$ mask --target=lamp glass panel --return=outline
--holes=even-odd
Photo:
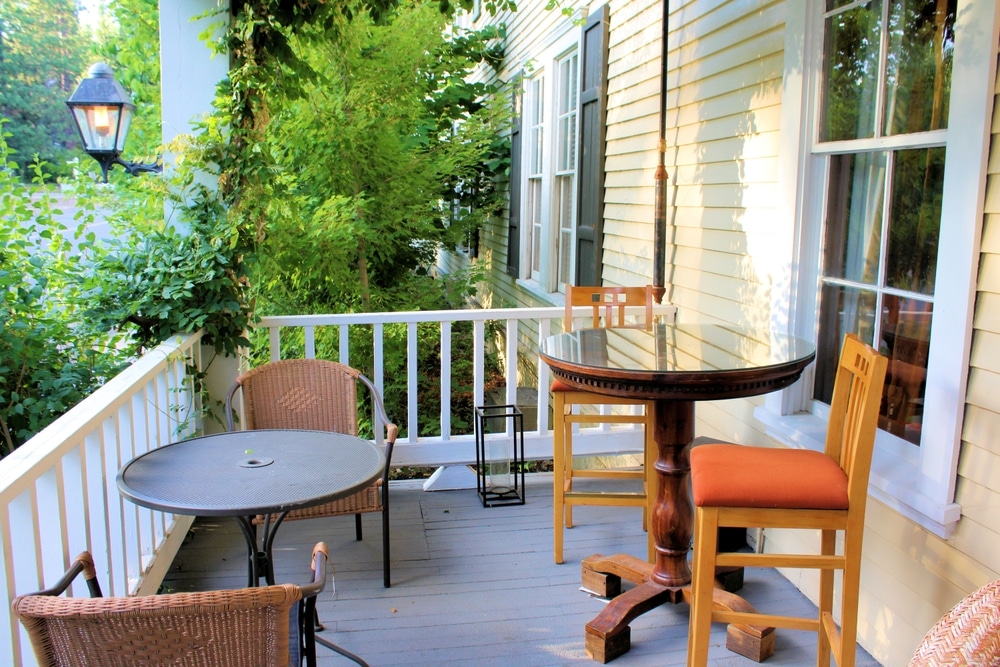
[[[116,149],[120,153],[124,152],[124,147],[129,131],[133,113],[133,109],[128,106],[124,106],[121,110]]]
[[[116,150],[116,144],[124,144],[124,133],[117,132],[119,127],[120,107],[115,106],[96,105],[92,106],[78,106],[73,108],[73,112],[81,133],[87,151],[98,151],[111,152]]]

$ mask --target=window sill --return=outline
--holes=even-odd
[[[554,306],[563,306],[565,302],[565,297],[563,293],[545,291],[536,280],[523,278],[516,280],[516,285],[534,298],[544,303]]]
[[[869,495],[938,536],[945,539],[950,536],[961,515],[961,506],[953,502],[945,502],[921,492],[921,484],[914,482],[920,479],[920,453],[918,448],[908,444],[900,447],[901,440],[879,429],[877,433],[869,487]],[[823,451],[826,431],[826,419],[813,414],[802,412],[791,415],[780,415],[763,406],[755,409],[754,416],[765,425],[767,435],[790,447]]]

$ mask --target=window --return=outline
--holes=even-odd
[[[545,207],[546,198],[544,194],[546,153],[545,132],[545,80],[544,73],[540,72],[527,82],[527,96],[526,115],[528,126],[528,160],[525,217],[528,223],[528,237],[526,246],[530,260],[530,277],[534,280],[540,280],[542,265],[542,249],[545,227]]]
[[[786,326],[797,335],[817,340],[817,363],[811,387],[772,397],[756,413],[773,436],[797,446],[821,447],[835,361],[843,333],[856,332],[891,358],[870,485],[875,497],[939,535],[948,535],[961,513],[953,502],[967,371],[987,147],[994,86],[990,61],[996,54],[996,36],[980,27],[994,24],[999,9],[993,3],[968,0],[828,0],[824,3],[792,3],[788,17],[781,157],[788,182],[782,184],[795,200],[784,209],[790,234],[798,235],[797,251],[790,251],[788,269],[795,276],[786,290],[775,290],[775,312],[784,313],[793,304]]]
[[[920,443],[934,297],[947,136],[948,104],[951,90],[956,2],[875,0],[861,3],[830,2],[825,16],[819,128],[814,155],[826,157],[826,204],[814,398],[829,404],[839,345],[845,333],[855,333],[891,359],[880,415],[880,427],[914,444]],[[895,142],[888,148],[884,140],[891,136]]]
[[[562,290],[564,284],[600,285],[603,218],[607,59],[609,9],[604,4],[587,19],[582,30],[575,28],[576,20],[566,22],[561,35],[553,36],[539,56],[531,60],[523,75],[523,113],[512,133],[512,179],[509,224],[507,272],[523,280],[522,286],[545,296]]]
[[[576,208],[576,150],[578,139],[578,125],[577,121],[579,95],[578,54],[574,52],[559,60],[557,67],[558,78],[556,103],[557,109],[556,163],[554,176],[555,184],[555,218],[558,222],[558,233],[554,254],[558,265],[557,285],[573,282],[572,265],[572,252],[575,246]]]
[[[530,266],[530,278],[538,282],[543,291],[554,292],[567,282],[572,282],[574,238],[576,223],[576,147],[579,140],[577,119],[579,95],[578,53],[575,44],[570,51],[553,60],[553,77],[546,77],[546,69],[538,69],[526,82],[525,116],[528,141],[524,215],[527,222],[527,247]],[[548,125],[554,131],[545,132]]]

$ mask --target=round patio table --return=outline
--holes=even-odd
[[[630,620],[661,604],[687,601],[691,574],[687,558],[693,531],[693,508],[689,486],[689,451],[694,435],[696,401],[750,397],[782,389],[796,381],[815,356],[814,346],[806,340],[769,332],[718,325],[654,324],[650,329],[616,328],[582,329],[549,337],[541,343],[540,354],[558,380],[573,388],[601,394],[654,401],[654,439],[659,453],[655,466],[658,487],[650,523],[656,547],[655,564],[625,554],[587,557],[582,563],[584,586],[614,599],[586,627],[586,649],[589,656],[604,663],[630,650]],[[762,643],[759,634],[774,635],[763,628],[726,645],[758,661],[770,656],[767,639]],[[734,608],[752,609],[740,597],[718,590],[717,600]],[[617,598],[621,578],[638,584]]]
[[[372,484],[384,471],[385,459],[382,451],[371,442],[353,436],[329,432],[298,430],[250,430],[229,432],[198,437],[167,445],[140,455],[123,466],[116,477],[121,495],[140,506],[176,514],[200,516],[231,516],[239,522],[248,548],[249,586],[257,586],[262,575],[269,585],[275,583],[271,550],[276,532],[288,511],[314,506],[348,496]],[[258,515],[265,516],[260,545],[253,519]]]

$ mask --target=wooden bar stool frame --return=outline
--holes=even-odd
[[[558,565],[563,562],[564,539],[563,528],[573,528],[573,506],[635,506],[643,508],[643,529],[648,531],[647,556],[650,563],[654,559],[655,545],[648,523],[655,497],[655,479],[654,468],[657,452],[653,439],[653,402],[605,395],[571,389],[557,382],[552,383],[554,426],[553,430],[554,560]],[[653,322],[653,287],[574,287],[566,284],[564,328],[567,332],[573,330],[573,308],[580,306],[590,306],[592,310],[590,327],[632,327],[649,328]],[[643,468],[638,470],[628,468],[574,469],[572,442],[574,424],[641,424],[643,428]],[[594,478],[612,480],[642,480],[643,492],[609,491],[577,491],[573,489],[574,478]],[[575,406],[602,406],[607,405],[642,406],[642,414],[582,414],[574,410]],[[626,319],[627,309],[637,307],[645,309],[642,323],[629,324]]]
[[[828,666],[831,651],[840,667],[853,667],[855,660],[862,543],[869,476],[887,359],[849,333],[844,340],[834,388],[824,453],[795,449],[750,447],[728,444],[706,444],[691,451],[692,487],[695,505],[695,530],[688,660],[688,667],[701,667],[707,664],[711,622],[720,622],[745,626],[770,626],[813,631],[818,633],[817,666]],[[731,610],[717,597],[713,605],[714,575],[718,566],[811,568],[820,570],[819,610],[817,618],[802,618]],[[718,527],[757,527],[820,530],[819,554],[717,553]],[[840,629],[833,618],[834,570],[842,570]],[[836,554],[837,531],[844,532],[842,553]],[[778,466],[791,475],[776,473]]]

